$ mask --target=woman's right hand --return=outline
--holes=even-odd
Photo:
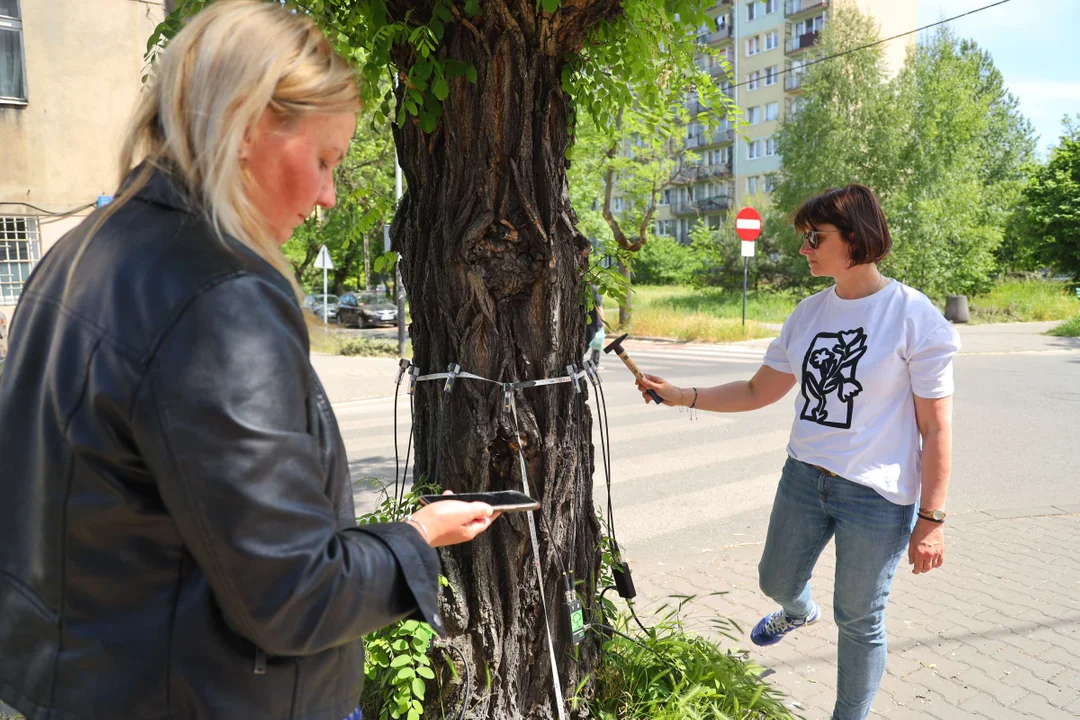
[[[680,406],[685,405],[682,401],[685,392],[681,389],[654,375],[644,374],[636,382],[638,388],[647,404],[653,401],[647,390],[654,390],[664,400],[663,404],[669,406]]]
[[[410,518],[415,527],[418,523],[421,534],[431,547],[441,547],[470,541],[487,529],[498,516],[493,507],[485,503],[444,500],[427,505],[414,512]],[[451,494],[448,490],[443,494]]]

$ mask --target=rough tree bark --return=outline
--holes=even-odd
[[[584,314],[579,299],[588,241],[578,232],[567,189],[565,153],[569,138],[569,101],[559,79],[566,54],[579,51],[591,27],[619,12],[618,0],[565,1],[557,14],[537,13],[534,1],[493,0],[483,2],[483,19],[475,24],[461,17],[447,26],[441,53],[476,66],[477,83],[454,79],[437,128],[428,136],[414,120],[393,131],[408,188],[391,227],[393,247],[401,253],[404,282],[410,296],[414,361],[423,372],[443,372],[452,361],[466,371],[504,382],[564,375],[567,364],[580,364],[585,348]],[[443,383],[420,383],[416,397],[418,475],[432,474],[440,451],[437,482],[450,490],[522,489],[516,449],[521,442],[542,510],[537,513],[544,587],[555,630],[556,655],[566,697],[598,661],[599,643],[588,637],[575,658],[560,610],[564,604],[558,557],[571,568],[587,604],[595,597],[599,530],[592,497],[591,417],[584,402],[568,384],[525,390],[516,393],[522,435],[516,435],[499,386],[458,379],[440,424]],[[444,593],[447,629],[468,656],[475,677],[472,718],[555,718],[552,676],[535,569],[524,514],[505,515],[478,541],[443,552],[443,570],[453,587]],[[412,3],[388,3],[391,15],[401,20]],[[400,46],[394,60],[405,69],[415,60]]]

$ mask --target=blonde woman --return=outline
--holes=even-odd
[[[309,20],[272,4],[244,1],[217,3],[196,17],[169,45],[137,112],[120,164],[126,178],[113,204],[89,218],[49,251],[26,286],[15,320],[0,396],[0,697],[30,718],[295,718],[335,720],[355,716],[364,667],[362,635],[409,615],[443,629],[437,606],[438,546],[470,540],[491,524],[491,506],[448,501],[423,508],[404,523],[356,527],[346,453],[331,407],[309,362],[306,326],[280,245],[316,206],[331,207],[335,200],[332,172],[353,136],[358,99],[353,74]]]

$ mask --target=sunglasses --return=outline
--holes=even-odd
[[[821,240],[821,236],[833,232],[839,232],[836,230],[829,231],[811,230],[807,230],[800,234],[800,238],[808,244],[811,249],[816,249],[820,246]]]

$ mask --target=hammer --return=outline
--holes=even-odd
[[[628,333],[621,335],[604,348],[605,353],[615,352],[637,379],[642,379],[642,374],[636,365],[630,358],[622,346],[622,342],[628,335]],[[657,405],[661,406],[663,401],[657,392],[651,389],[646,390],[650,396]]]

